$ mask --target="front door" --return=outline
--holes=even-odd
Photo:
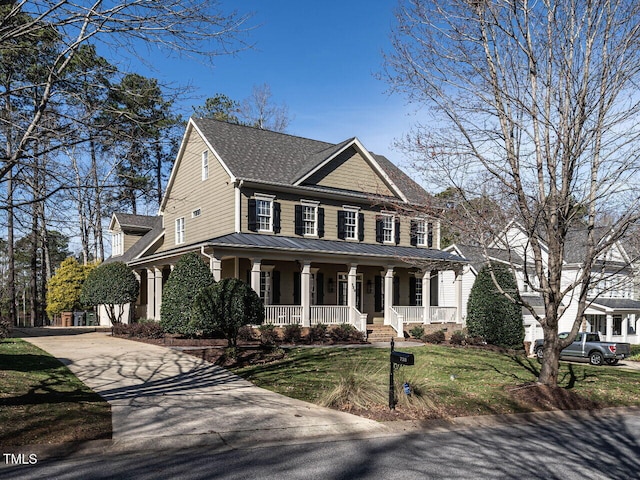
[[[348,275],[345,273],[339,273],[338,276],[338,305],[344,306],[348,306]],[[363,278],[362,274],[357,274],[356,279],[356,308],[362,313],[362,290]]]

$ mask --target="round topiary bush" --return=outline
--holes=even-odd
[[[93,306],[102,305],[106,308],[108,317],[113,325],[121,323],[125,305],[129,304],[137,299],[139,291],[139,283],[131,269],[124,262],[114,262],[101,265],[90,272],[83,284],[80,299],[80,304]]]
[[[96,264],[82,265],[73,257],[67,257],[60,265],[56,272],[47,283],[46,304],[46,311],[49,316],[57,315],[64,311],[71,311],[83,308],[80,300],[83,284],[87,278],[90,272],[96,268]]]
[[[243,281],[233,278],[229,278],[202,289],[195,298],[190,326],[191,331],[205,334],[217,331],[222,332],[228,341],[229,347],[236,347],[238,334],[241,327],[248,325],[261,325],[264,321],[264,309],[263,302],[255,291]]]
[[[468,336],[473,337],[483,337],[487,343],[505,347],[522,347],[524,338],[524,327],[521,307],[510,300],[500,292],[491,275],[492,270],[498,285],[507,293],[515,298],[519,297],[516,279],[508,266],[500,263],[492,263],[481,269],[470,292],[467,307],[468,314],[467,321]]]
[[[199,254],[192,252],[182,256],[171,273],[163,289],[160,324],[165,332],[186,335],[193,334],[189,327],[194,299],[200,290],[215,283],[212,273]]]

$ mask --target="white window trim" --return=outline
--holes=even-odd
[[[303,223],[302,227],[303,231],[303,236],[308,237],[318,237],[318,210],[320,202],[318,201],[305,200],[301,200],[300,203],[303,207],[302,219]],[[304,207],[309,207],[314,208],[314,217],[313,221],[314,227],[314,233],[306,233],[304,211]]]
[[[359,215],[361,208],[356,206],[343,205],[343,211],[348,212],[355,212],[355,222],[354,235],[353,237],[347,236],[346,221],[345,217],[345,240],[357,241],[359,238]]]
[[[185,243],[185,232],[186,228],[185,223],[185,217],[180,217],[175,219],[175,242],[177,245]],[[182,227],[180,230],[180,226]]]
[[[391,229],[390,240],[385,240],[385,226],[383,222],[382,236],[383,234],[383,243],[388,244],[395,244],[396,224],[396,218],[395,214],[386,212],[382,212],[381,215],[384,223],[387,219],[391,219]]]
[[[202,152],[202,165],[201,163],[202,169],[202,173],[201,173],[203,181],[208,179],[209,177],[209,152],[210,151],[206,150]]]
[[[112,233],[112,256],[120,256],[124,254],[124,236],[123,232],[118,232],[116,233]]]
[[[274,233],[274,205],[275,195],[259,194],[255,194],[254,197],[256,201],[256,227],[258,232],[270,233]],[[260,201],[269,202],[269,207],[270,211],[269,216],[269,225],[268,229],[264,229],[260,228],[260,224],[258,212],[258,202]]]

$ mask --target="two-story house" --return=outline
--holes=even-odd
[[[386,158],[369,152],[356,137],[334,144],[214,120],[193,118],[189,121],[157,217],[114,214],[110,227],[114,241],[111,261],[123,260],[140,276],[141,290],[135,315],[159,320],[163,286],[174,264],[186,252],[198,251],[211,267],[215,280],[232,277],[247,281],[264,301],[266,321],[278,325],[297,323],[301,325],[351,323],[363,332],[372,322],[392,325],[401,336],[405,323],[437,321],[460,324],[462,303],[461,274],[464,258],[439,249],[439,220],[414,212],[429,199],[425,191]],[[453,282],[439,287],[436,271],[453,270]],[[450,304],[438,304],[438,288],[451,289]]]
[[[599,332],[605,340],[640,344],[640,303],[637,299],[637,274],[634,264],[622,242],[617,241],[598,258],[591,273],[592,279],[587,299],[588,305],[583,321],[582,330],[590,332]],[[508,263],[515,268],[516,278],[523,301],[531,305],[540,317],[544,316],[543,300],[536,290],[536,282],[532,274],[534,265],[529,265],[530,281],[525,281],[524,260],[533,258],[529,240],[525,231],[515,222],[511,222],[501,235],[502,240],[493,242],[487,249],[461,245],[455,245],[444,249],[470,260],[470,265],[463,271],[463,304],[467,302],[471,287],[480,268],[489,261]],[[583,272],[585,251],[584,230],[572,229],[566,239],[562,281],[564,289]],[[559,324],[559,331],[569,331],[577,314],[577,289],[573,289],[562,299],[562,313]],[[528,309],[523,309],[523,320],[525,327],[525,340],[533,342],[536,338],[542,338],[542,328]],[[546,264],[546,247],[542,245],[543,264]],[[440,275],[446,279],[449,273],[444,272]]]

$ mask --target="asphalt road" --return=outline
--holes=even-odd
[[[107,451],[97,455],[78,455],[66,458],[40,458],[28,465],[30,457],[24,457],[24,465],[11,465],[11,458],[1,457],[0,479],[230,479],[335,479],[423,479],[427,478],[472,479],[529,479],[533,478],[577,480],[640,478],[640,414],[602,415],[596,414],[587,418],[538,422],[534,425],[520,425],[464,428],[453,431],[430,432],[426,431],[368,439],[321,442],[215,451],[204,448],[126,452]]]

